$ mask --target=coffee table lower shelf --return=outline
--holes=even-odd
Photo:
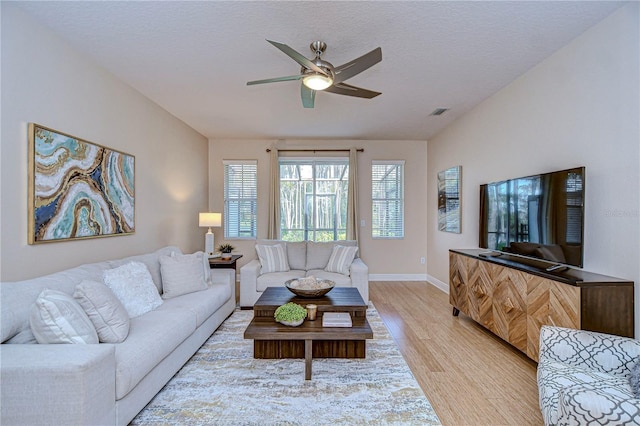
[[[366,339],[373,339],[373,332],[366,318],[354,318],[353,328],[322,328],[322,321],[305,321],[300,327],[289,327],[277,323],[271,318],[264,318],[258,317],[253,319],[245,331],[244,338],[254,340],[254,357],[260,359],[305,358],[305,379],[310,381],[312,374],[312,358],[366,358]]]

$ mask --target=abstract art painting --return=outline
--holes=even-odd
[[[135,160],[133,156],[92,143],[30,122],[29,127],[29,244],[85,238],[131,234],[135,229]]]

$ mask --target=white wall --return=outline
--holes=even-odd
[[[425,141],[325,140],[307,140],[303,141],[283,140],[209,140],[209,162],[210,166],[209,185],[210,204],[212,211],[222,212],[224,208],[223,160],[237,160],[250,159],[258,161],[258,238],[266,238],[267,234],[269,179],[270,170],[268,148],[275,146],[281,149],[308,148],[321,148],[342,149],[354,147],[364,148],[364,152],[358,153],[358,168],[360,215],[365,221],[365,226],[360,228],[360,256],[367,263],[372,280],[396,279],[415,280],[426,279],[426,264],[420,264],[420,257],[426,257],[426,221],[427,201],[425,184],[426,180],[427,147]],[[371,234],[371,160],[405,160],[405,237],[401,239],[372,239]],[[255,240],[234,240],[229,242],[245,255],[238,263],[242,265],[255,258]],[[224,241],[222,228],[214,229],[216,245]],[[312,153],[288,153],[285,155],[312,156]],[[315,155],[327,156],[331,154],[319,153]]]
[[[207,209],[207,140],[199,134],[133,89],[80,55],[54,34],[6,2],[2,2],[2,29],[1,208],[0,279],[4,281],[24,279],[86,263],[150,251],[166,245],[177,245],[187,252],[202,249],[204,230],[198,228],[197,213]],[[33,245],[27,245],[27,128],[29,122],[34,122],[135,156],[136,230],[135,235]]]
[[[634,280],[636,284],[636,306],[640,306],[640,204],[640,130],[639,3],[633,3],[621,9],[574,40],[429,141],[428,147],[429,171],[429,199],[436,199],[436,171],[455,165],[463,166],[462,211],[462,235],[437,232],[436,208],[428,210],[428,274],[448,283],[448,248],[478,248],[478,193],[480,184],[505,179],[586,165],[585,234],[584,270]],[[640,309],[636,309],[636,330],[640,330]]]

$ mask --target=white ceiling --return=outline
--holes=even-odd
[[[623,2],[599,1],[521,1],[507,2],[401,1],[377,2],[289,1],[101,2],[36,1],[19,3],[19,7],[67,40],[72,46],[208,138],[252,139],[257,138],[318,138],[426,140],[621,6]],[[264,39],[283,42],[309,58],[313,56],[308,46],[314,39],[329,44],[323,58],[337,66],[381,46],[383,62],[350,79],[347,83],[383,93],[371,100],[318,92],[314,109],[302,108],[298,81],[246,86],[246,81],[297,74],[300,66]],[[428,115],[439,106],[452,109],[439,118]]]

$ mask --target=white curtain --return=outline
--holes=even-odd
[[[349,171],[348,194],[347,216],[346,237],[347,240],[355,240],[359,247],[358,219],[359,220],[358,194],[357,190],[358,186],[357,177],[357,149],[351,147],[349,157]]]
[[[267,237],[270,239],[280,239],[280,219],[281,215],[280,208],[280,184],[279,161],[278,148],[271,148],[270,159],[270,178],[269,201],[269,209],[268,230]]]

